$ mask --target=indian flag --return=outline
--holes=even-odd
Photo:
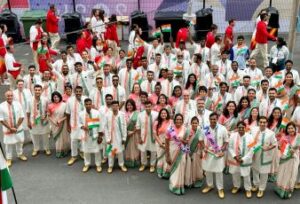
[[[262,147],[261,145],[256,145],[258,146],[254,146],[252,149],[252,150],[254,154],[258,152]]]
[[[275,88],[277,89],[277,93],[278,91],[279,93],[283,91],[284,91],[284,87],[283,82],[279,81],[275,86]]]
[[[41,123],[41,116],[40,116],[36,118],[35,117],[34,124],[37,125],[40,123]]]
[[[159,28],[158,28],[154,30],[153,30],[151,34],[153,37],[159,37],[161,32]]]
[[[282,128],[286,128],[287,125],[289,121],[290,120],[286,117],[284,117],[281,122],[280,128],[281,127]]]
[[[222,98],[220,95],[214,104],[214,108],[215,106],[216,110],[219,110],[222,106],[223,105],[222,102]]]
[[[274,73],[274,78],[278,79],[282,79],[282,73],[278,71]]]
[[[289,107],[289,100],[287,97],[285,100],[284,98],[281,102],[281,105],[283,109],[283,110],[287,110]]]
[[[165,24],[161,26],[161,31],[164,32],[169,32],[170,34],[171,30],[171,24]]]
[[[178,75],[182,75],[183,70],[183,66],[179,65],[177,65],[174,70],[174,74],[178,76]]]
[[[89,129],[98,128],[100,126],[100,122],[99,118],[88,118],[87,121],[87,125]]]
[[[283,142],[280,147],[280,151],[283,156],[288,157],[290,156],[290,151],[291,147],[289,143],[287,142]]]
[[[13,184],[12,185],[12,180],[10,174],[10,173],[7,166],[6,167],[6,162],[2,153],[2,151],[0,151],[0,159],[1,177],[0,179],[1,183],[1,189],[0,200],[0,204],[8,204],[7,196],[6,191],[11,188],[12,188]]]

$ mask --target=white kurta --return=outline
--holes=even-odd
[[[218,64],[219,70],[219,74],[222,74],[226,79],[227,74],[229,71],[230,69],[231,71],[231,65],[232,61],[227,59],[226,59],[224,63],[222,60],[217,61],[216,64],[217,66]]]
[[[184,117],[184,124],[190,124],[190,121],[192,117],[197,115],[197,106],[195,101],[191,99],[190,99],[188,103],[185,103],[183,99],[178,102],[177,103],[175,107],[175,114],[179,113],[183,115]]]
[[[71,76],[70,74],[66,75],[64,75],[59,72],[55,70],[52,71],[52,72],[56,77],[56,79],[57,89],[55,89],[63,95],[64,93],[64,91],[66,83],[68,83],[72,84]]]
[[[80,112],[85,110],[84,104],[85,96],[82,96],[80,101],[77,100],[75,96],[72,96],[72,97],[68,99],[67,104],[66,113],[70,115],[70,120],[71,132],[70,137],[71,135],[71,139],[76,140],[77,138],[77,140],[81,139],[81,131],[79,121],[79,114]]]
[[[28,130],[28,126],[26,114],[27,108],[31,102],[32,96],[32,95],[29,89],[24,89],[21,91],[20,91],[17,89],[13,91],[14,99],[14,100],[19,102],[21,104],[23,112],[25,117],[22,124],[23,128],[23,130]]]
[[[232,174],[240,173],[242,177],[246,176],[250,176],[253,153],[252,149],[247,146],[253,142],[253,138],[251,134],[245,133],[245,135],[241,137],[238,132],[236,132],[231,134],[229,141],[228,152],[229,152],[228,156],[229,172]],[[242,164],[237,163],[235,159],[233,158],[240,155],[243,162]]]
[[[34,96],[33,96],[31,100],[31,102],[27,108],[27,113],[30,113],[30,121],[32,126],[31,133],[34,135],[41,135],[48,134],[50,131],[49,123],[47,118],[43,121],[42,121],[38,118],[42,117],[46,117],[47,115],[48,99],[44,97],[41,96],[39,101],[36,100]]]
[[[126,95],[126,97],[128,97],[132,90],[133,86],[134,83],[138,81],[139,77],[139,75],[137,71],[131,68],[129,72],[127,68],[119,71],[118,76],[119,74],[119,81],[121,86],[124,87]]]
[[[83,89],[85,95],[88,95],[90,90],[92,89],[92,80],[90,80],[90,77],[93,77],[94,70],[89,70],[91,71],[83,71],[80,73],[77,72],[71,75],[71,82],[74,89],[77,86],[81,86]]]
[[[75,65],[73,65],[77,62],[81,62],[83,65],[83,60],[80,54],[76,53],[73,53],[73,56],[69,55],[67,55],[67,63],[69,66],[69,70],[71,74],[75,73]]]
[[[22,107],[20,103],[16,101],[13,101],[11,105],[6,102],[8,101],[5,101],[0,104],[0,121],[5,121],[11,126],[16,127],[17,123],[20,118],[24,118],[24,111],[23,113]],[[18,129],[16,133],[10,133],[10,131],[3,125],[2,124],[3,134],[4,135],[3,140],[4,144],[10,144],[23,143],[24,141],[24,132],[23,127],[21,124]]]
[[[166,95],[167,97],[171,97],[175,86],[176,86],[180,85],[178,81],[174,80],[173,80],[170,82],[169,80],[165,80],[161,82],[162,90],[161,88],[161,93]]]
[[[41,85],[42,85],[42,81],[40,75],[36,74],[32,76],[34,77],[32,77],[28,74],[23,77],[24,83],[24,88],[26,88],[30,90],[32,94],[34,90],[33,91],[34,85],[38,84]]]
[[[195,74],[197,78],[197,81],[198,79],[200,85],[204,85],[204,81],[206,80],[205,77],[210,72],[208,67],[206,63],[201,62],[200,64],[194,63],[189,67],[188,74],[186,75]]]
[[[154,152],[156,151],[156,148],[154,138],[154,133],[153,126],[155,121],[156,121],[158,114],[156,111],[151,111],[150,115],[148,115],[146,111],[143,111],[139,114],[138,119],[136,125],[136,129],[141,131],[141,138],[140,138],[143,143],[144,144],[139,144],[138,147],[141,152],[149,151]]]
[[[225,157],[216,158],[215,156],[209,153],[207,153],[202,161],[202,165],[204,170],[208,172],[210,172],[219,173],[223,171],[225,166]],[[225,127],[219,124],[218,124],[214,130],[210,127],[209,128],[211,132],[211,133],[215,139],[216,145],[217,143],[220,148],[224,145],[224,143],[228,142],[228,133]],[[208,140],[205,134],[201,140],[204,140],[205,148],[209,151],[214,152],[214,150],[212,146]]]
[[[116,89],[114,86],[112,86],[108,87],[106,91],[108,95],[109,94],[111,94],[112,95],[114,100],[118,100],[120,104],[120,102],[125,102],[126,100],[126,95],[124,87],[123,87],[119,85],[118,86]]]
[[[122,141],[126,142],[127,136],[127,126],[126,122],[125,115],[123,112],[119,111],[117,115],[113,115],[113,111],[109,111],[106,116],[106,125],[105,132],[106,141],[107,143],[111,143],[112,147],[112,151],[113,151],[117,154],[122,153],[124,150],[124,146],[122,145]]]
[[[104,125],[102,121],[100,119],[100,112],[94,109],[91,109],[90,114],[85,111],[80,112],[79,115],[79,127],[88,126],[89,129],[87,133],[83,130],[81,130],[82,134],[82,148],[84,153],[97,153],[102,149],[102,145],[98,144],[98,140],[99,132],[103,132]]]
[[[99,110],[101,106],[105,105],[105,97],[107,93],[107,89],[103,87],[102,88],[100,91],[98,88],[94,88],[90,91],[89,96],[90,99],[92,100],[93,104],[97,110]]]
[[[260,173],[264,174],[269,173],[271,173],[271,167],[274,151],[276,147],[271,150],[267,151],[262,151],[262,149],[258,151],[253,159],[253,163],[252,167]],[[267,147],[272,145],[276,145],[277,147],[277,141],[275,135],[275,133],[269,129],[267,129],[263,132],[260,131],[259,127],[255,127],[250,130],[254,140],[255,141],[257,142],[257,145],[261,145],[263,147]]]
[[[199,120],[200,127],[202,128],[206,126],[209,126],[210,122],[209,121],[209,116],[212,112],[212,111],[205,109],[202,114],[199,114],[199,112],[197,112],[197,115],[196,115]]]
[[[148,80],[146,80],[142,82],[141,85],[141,90],[147,92],[149,94],[150,94],[154,93],[155,89],[156,81],[152,80],[150,83]]]

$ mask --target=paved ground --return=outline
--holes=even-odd
[[[87,174],[81,173],[83,163],[81,160],[71,167],[66,166],[67,159],[56,159],[53,155],[49,157],[42,154],[35,158],[30,157],[32,145],[25,146],[25,152],[29,157],[29,162],[14,161],[11,172],[17,197],[20,204],[72,204],[70,203],[79,204],[106,203],[117,204],[121,203],[128,204],[139,204],[166,203],[179,204],[207,203],[209,202],[213,204],[218,203],[231,204],[244,202],[251,203],[267,203],[278,204],[283,202],[283,201],[276,196],[273,191],[273,184],[269,183],[265,197],[260,200],[254,197],[248,201],[245,197],[243,192],[235,196],[231,195],[230,191],[232,183],[230,176],[225,176],[225,188],[226,198],[223,200],[219,200],[215,191],[205,195],[201,194],[199,189],[195,189],[187,190],[185,196],[176,196],[169,192],[168,187],[168,181],[159,179],[155,174],[151,174],[147,172],[141,173],[136,170],[129,169],[129,173],[122,173],[117,168],[111,176],[106,173],[106,165],[103,173],[97,174],[93,168]],[[31,64],[31,55],[28,46],[21,46],[16,48],[16,58],[26,65]],[[300,68],[300,36],[298,36],[294,58],[296,67]],[[291,199],[284,202],[292,204],[299,203],[300,195],[300,191],[296,191]],[[3,101],[3,94],[6,88],[2,86],[0,89],[0,101]],[[9,196],[11,199],[11,192]]]

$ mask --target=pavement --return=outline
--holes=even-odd
[[[159,179],[156,174],[151,174],[148,170],[142,173],[135,169],[131,169],[126,173],[122,173],[117,167],[111,175],[106,174],[107,166],[103,166],[103,172],[99,174],[93,169],[86,173],[82,173],[83,162],[81,159],[71,167],[67,166],[67,162],[68,158],[56,159],[54,155],[48,157],[43,154],[38,155],[36,158],[31,158],[32,144],[25,145],[25,152],[29,160],[25,162],[15,159],[10,170],[17,198],[19,204],[92,204],[96,203],[123,204],[161,204],[165,203],[180,204],[192,204],[207,203],[216,204],[220,203],[225,204],[232,204],[244,202],[256,204],[264,203],[281,204],[281,203],[292,204],[299,203],[300,195],[300,191],[295,191],[292,198],[286,201],[279,199],[273,190],[274,184],[268,182],[268,187],[265,193],[265,197],[261,199],[257,199],[254,193],[252,199],[246,199],[243,191],[235,195],[231,194],[232,183],[230,175],[224,175],[225,193],[225,199],[221,200],[217,197],[217,191],[215,190],[205,195],[201,194],[199,189],[186,189],[186,194],[183,196],[176,196],[168,191],[168,180]],[[15,58],[26,66],[32,63],[32,57],[28,44],[21,46],[16,46]],[[294,54],[295,67],[299,70],[300,64],[300,36],[297,36],[296,47]],[[7,87],[1,85],[0,90],[0,102],[4,100],[4,93]],[[13,203],[11,191],[8,191],[9,203]],[[2,130],[0,136],[2,141]],[[54,148],[52,140],[52,148]],[[249,36],[247,40],[249,43]]]

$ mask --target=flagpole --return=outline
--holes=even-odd
[[[12,187],[11,187],[14,199],[15,203],[16,204],[18,204],[15,192],[13,185]],[[0,141],[0,148],[2,153],[5,160],[6,162],[6,157],[2,147],[2,145]]]

